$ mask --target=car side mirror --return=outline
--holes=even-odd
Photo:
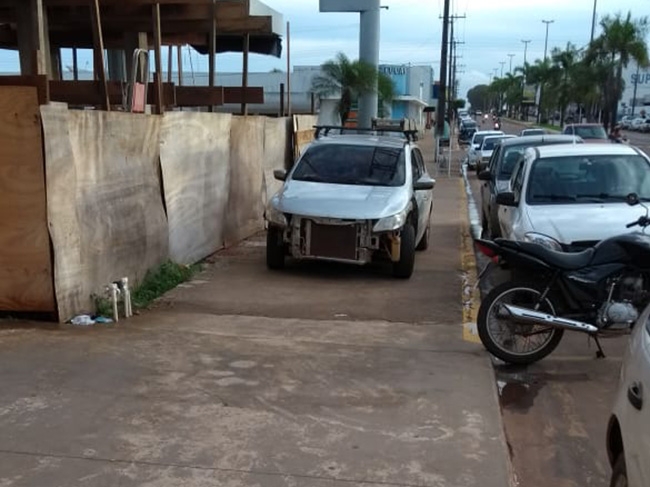
[[[277,169],[273,171],[273,175],[276,180],[281,181],[286,181],[287,175],[287,171],[283,169]]]
[[[515,195],[513,192],[503,192],[496,195],[496,203],[499,205],[516,207],[518,204],[515,197]]]
[[[626,200],[627,204],[631,206],[635,206],[639,204],[640,202],[638,195],[635,193],[631,193],[627,195]]]
[[[434,189],[436,182],[434,179],[429,178],[425,176],[425,177],[420,178],[419,180],[415,182],[413,187],[415,191],[419,191],[430,190]]]
[[[479,180],[486,181],[491,181],[492,179],[492,175],[490,171],[490,170],[485,169],[487,170],[480,171],[478,175]]]

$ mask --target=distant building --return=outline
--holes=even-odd
[[[625,85],[623,95],[621,99],[619,108],[623,114],[633,114],[638,115],[641,109],[646,109],[647,112],[650,105],[650,70],[646,69],[639,69],[635,63],[630,63],[627,68],[623,71],[623,77]]]

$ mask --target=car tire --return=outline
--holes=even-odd
[[[402,229],[401,234],[400,255],[400,259],[393,264],[393,276],[397,278],[408,279],[412,276],[415,260],[415,228],[408,222]]]
[[[610,483],[610,487],[628,487],[628,483],[626,467],[624,455],[625,454],[621,453],[616,460],[613,467],[611,479]]]
[[[417,251],[423,251],[427,250],[429,246],[430,230],[430,224],[428,224],[426,229],[421,239],[416,248]]]
[[[268,268],[272,270],[279,270],[284,268],[285,264],[285,246],[283,240],[283,230],[276,226],[270,225],[267,231],[266,250],[266,263]]]
[[[492,236],[491,231],[489,227],[489,224],[486,218],[483,218],[482,224],[481,239],[486,240],[492,240]]]

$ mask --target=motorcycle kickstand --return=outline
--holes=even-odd
[[[607,357],[606,356],[602,347],[598,336],[596,335],[592,335],[591,337],[595,342],[598,349],[596,353],[596,357],[599,359],[603,359]]]

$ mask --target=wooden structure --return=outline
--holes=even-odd
[[[214,106],[226,103],[241,103],[244,114],[248,103],[263,103],[263,89],[247,86],[248,52],[281,56],[282,16],[257,0],[0,0],[0,48],[19,50],[22,76],[45,75],[50,83],[48,100],[66,102],[72,105],[92,105],[109,109],[115,105],[123,105],[124,80],[111,79],[105,68],[106,64],[105,53],[120,53],[127,73],[127,80],[131,79],[131,59],[136,48],[154,52],[155,76],[148,90],[148,102],[156,106],[159,114],[167,107],[182,106]],[[208,87],[182,87],[164,82],[162,72],[162,47],[190,45],[200,53],[210,55],[210,82]],[[75,54],[74,81],[62,81],[60,50],[64,48],[78,49],[89,48],[94,50],[95,81],[79,81]],[[214,86],[216,66],[215,55],[222,52],[242,52],[244,71],[241,90]]]

